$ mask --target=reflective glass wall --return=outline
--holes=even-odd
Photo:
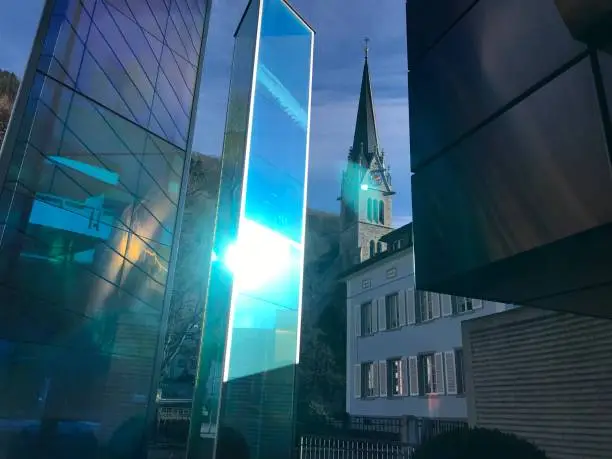
[[[176,253],[173,249],[182,207],[194,101],[210,3],[206,0],[48,0],[16,111],[2,154],[7,163],[0,198],[0,458],[34,457],[34,438],[43,438],[40,448],[58,451],[59,456],[72,458],[103,450],[111,457],[132,457],[142,444],[145,419],[150,412],[161,334],[164,328],[167,283]]]
[[[291,455],[293,426],[294,374],[298,356],[301,307],[311,85],[314,32],[284,0],[252,0],[237,31],[222,168],[219,207],[214,247],[215,253],[206,311],[199,387],[200,399],[207,417],[200,431],[200,437],[216,438],[217,457],[222,457],[228,447],[233,449],[242,442],[252,458],[285,458]],[[212,366],[221,365],[221,396],[203,388],[213,377]],[[232,457],[240,457],[240,451],[232,449]],[[197,430],[197,426],[192,432],[192,442]]]

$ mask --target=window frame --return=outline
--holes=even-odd
[[[457,385],[457,395],[465,395],[465,389],[466,385],[465,380],[465,372],[464,355],[463,348],[454,348],[455,360],[455,370]]]
[[[435,361],[435,352],[426,352],[424,353],[420,353],[417,357],[418,378],[419,384],[419,395],[424,396],[440,395],[438,391],[440,382],[437,379],[437,371]],[[429,376],[431,376],[431,381],[429,381]]]
[[[472,298],[457,296],[451,296],[451,302],[452,310],[453,314],[458,315],[468,313],[474,311],[474,302]]]
[[[389,398],[396,398],[404,396],[406,391],[404,387],[405,376],[403,373],[403,365],[401,357],[396,357],[387,359],[387,393]],[[397,369],[393,367],[397,364]],[[395,379],[397,384],[394,384]],[[397,375],[397,378],[393,377]],[[395,390],[397,387],[397,393]]]
[[[378,218],[378,200],[374,199],[372,201],[373,205],[372,208],[373,222],[375,223],[379,223]]]
[[[417,291],[417,305],[416,303],[417,311],[417,323],[429,322],[435,319],[434,315],[433,298],[433,292],[423,291]]]
[[[371,300],[361,304],[360,307],[361,332],[361,336],[371,335],[374,333],[372,320],[373,308],[373,303]]]
[[[399,292],[395,292],[390,294],[385,295],[385,304],[386,326],[386,330],[395,330],[401,328],[400,313],[399,296]],[[395,304],[391,303],[390,299],[395,299]],[[392,307],[393,305],[395,308],[395,314],[393,314]]]
[[[361,398],[367,399],[376,397],[377,375],[374,367],[378,363],[373,361],[366,362],[361,362]]]

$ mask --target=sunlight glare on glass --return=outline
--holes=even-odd
[[[240,292],[245,292],[257,290],[281,277],[291,267],[291,247],[296,244],[271,230],[250,220],[245,218],[240,228],[237,242],[229,246],[222,261],[234,276],[234,283]]]
[[[369,187],[368,188],[368,184],[361,184],[361,190],[366,191],[367,191]]]

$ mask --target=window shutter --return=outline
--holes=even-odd
[[[441,295],[442,311],[442,313],[443,317],[447,317],[452,315],[452,310],[451,297],[448,295]]]
[[[477,299],[472,299],[473,309],[481,309],[483,306],[483,300]]]
[[[439,318],[440,316],[440,301],[441,295],[436,293],[429,293],[429,295],[431,295],[432,306],[433,312],[433,317],[431,318]]]
[[[457,377],[455,361],[455,351],[446,351],[444,354],[445,367],[446,383],[447,394],[452,395],[457,395]]]
[[[387,397],[387,390],[388,386],[387,379],[387,361],[382,359],[379,363],[379,392],[381,397]]]
[[[410,394],[409,390],[410,384],[408,370],[408,358],[401,358],[401,395],[405,396]]]
[[[359,305],[354,307],[354,318],[355,332],[355,336],[357,337],[361,336],[362,332],[361,313],[361,306]]]
[[[386,319],[387,315],[386,308],[386,298],[383,296],[378,299],[378,327],[380,331],[383,331],[387,329]]]
[[[376,300],[371,301],[371,327],[372,333],[376,333],[378,330],[378,305]]]
[[[372,365],[373,369],[374,391],[373,389],[374,394],[373,394],[376,398],[379,394],[380,387],[379,380],[379,367],[377,362],[373,362]]]
[[[409,372],[409,390],[411,396],[419,396],[418,377],[418,373],[417,356],[410,356],[408,360]]]
[[[406,291],[402,290],[401,289],[398,293],[398,306],[397,304],[399,315],[399,323],[400,327],[406,325]]]
[[[357,398],[361,398],[362,394],[361,390],[362,376],[362,368],[360,364],[356,364],[352,367],[354,367],[353,375],[354,381],[354,397]]]
[[[436,379],[436,394],[444,394],[444,381],[443,358],[443,354],[440,352],[434,354],[435,369]]]
[[[407,324],[411,325],[416,323],[416,319],[415,298],[416,294],[415,290],[410,289],[406,291],[406,310]]]

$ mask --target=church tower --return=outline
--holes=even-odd
[[[365,56],[353,143],[348,156],[347,166],[343,172],[341,186],[341,234],[340,245],[344,268],[348,268],[369,258],[386,249],[385,244],[380,241],[380,237],[392,231],[392,192],[390,171],[385,162],[384,151],[379,148],[368,62],[368,39],[365,40]]]

